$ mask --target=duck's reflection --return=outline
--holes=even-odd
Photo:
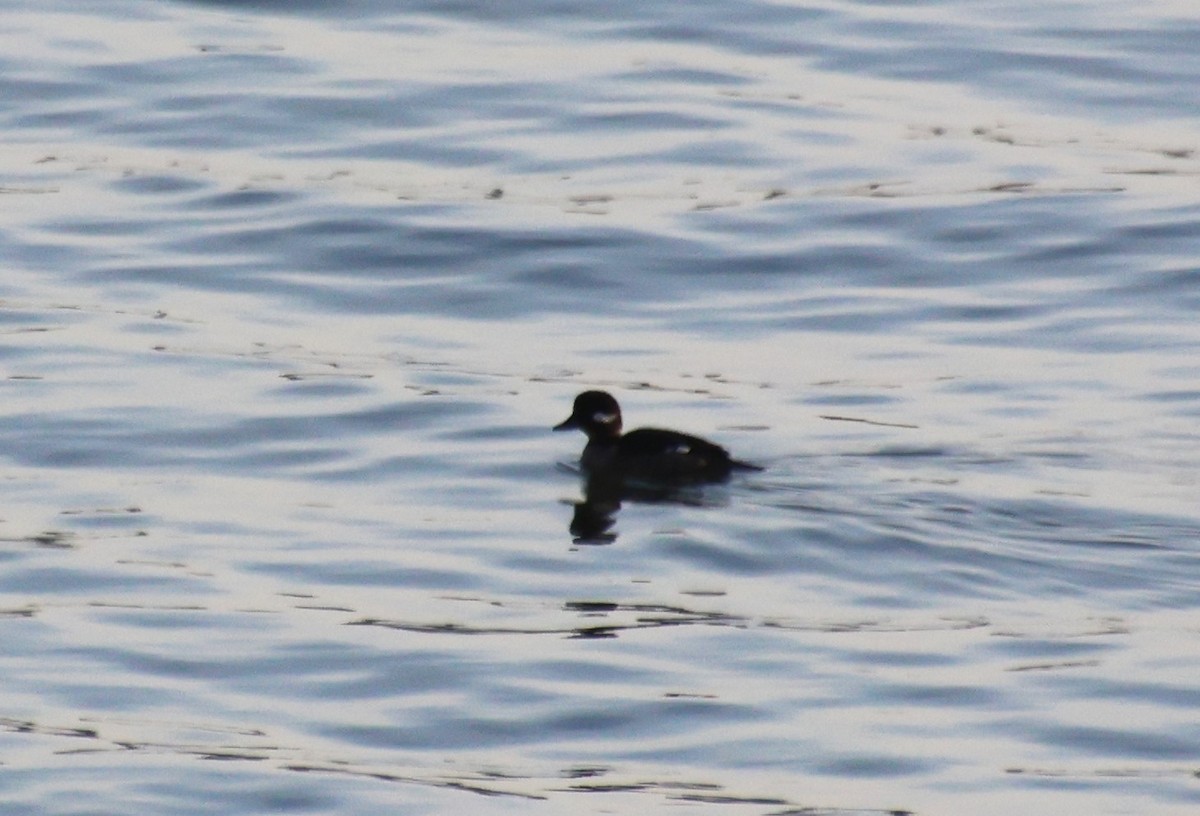
[[[673,504],[696,507],[724,505],[728,501],[719,484],[707,483],[681,484],[659,484],[634,481],[613,473],[595,472],[582,475],[583,500],[572,503],[574,508],[569,530],[574,544],[601,545],[613,543],[619,537],[615,529],[618,514],[624,502],[652,504]]]

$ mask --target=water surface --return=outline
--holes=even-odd
[[[128,2],[18,5],[4,11],[0,168],[2,413],[0,813],[516,812],[863,813],[1192,813],[1200,800],[1196,609],[1200,599],[1197,193],[1196,15],[1183,3],[1039,5],[791,3],[457,5]],[[587,387],[616,393],[631,424],[671,425],[716,439],[766,469],[709,489],[626,501],[599,527],[571,530],[585,496],[574,467],[583,439],[548,432]]]

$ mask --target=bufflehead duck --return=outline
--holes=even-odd
[[[575,429],[583,431],[588,439],[581,458],[581,466],[585,473],[592,476],[603,474],[638,480],[674,482],[714,482],[726,480],[733,470],[762,470],[757,466],[734,460],[724,448],[700,438],[675,431],[653,428],[641,428],[622,435],[622,418],[618,402],[607,392],[594,390],[581,393],[576,397],[570,417],[552,429],[556,431]]]

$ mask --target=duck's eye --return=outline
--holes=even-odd
[[[613,423],[617,420],[617,415],[612,413],[598,412],[593,415],[592,419],[595,423],[605,425]]]

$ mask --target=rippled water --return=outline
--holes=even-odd
[[[949,3],[467,4],[138,2],[9,4],[0,14],[0,196],[3,507],[0,511],[0,813],[646,813],[1193,813],[1200,802],[1200,432],[1200,97],[1200,20],[1189,3]],[[722,487],[626,500],[610,517],[591,515],[574,467],[583,439],[550,433],[580,389],[613,390],[632,424],[672,425],[713,438],[766,468]]]

